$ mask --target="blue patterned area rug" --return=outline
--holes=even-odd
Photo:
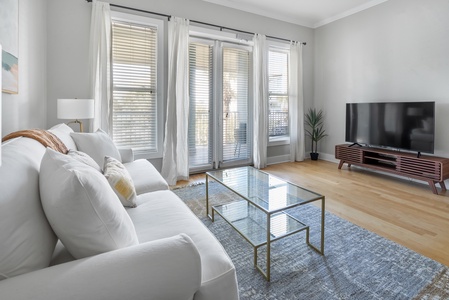
[[[325,223],[325,256],[320,255],[305,243],[305,234],[301,232],[274,242],[271,251],[271,281],[267,282],[253,265],[253,247],[237,233],[234,229],[218,215],[213,223],[206,217],[205,202],[205,185],[197,185],[173,190],[204,223],[223,245],[236,267],[241,299],[359,299],[449,299],[449,289],[448,268],[443,265],[327,212]],[[312,231],[319,223],[319,209],[312,205],[293,209],[289,213],[307,222],[311,227],[311,242],[319,243],[319,231]],[[209,196],[212,204],[225,203],[239,200],[220,184],[212,183],[209,186]],[[262,265],[264,262],[264,252],[262,248],[258,257]]]

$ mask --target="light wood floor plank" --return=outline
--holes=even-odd
[[[326,196],[326,210],[366,229],[444,264],[449,266],[449,191],[442,192],[439,188],[440,195],[434,195],[427,183],[416,182],[405,178],[396,178],[389,175],[381,174],[360,168],[354,167],[349,168],[345,165],[342,169],[338,171],[337,164],[321,160],[317,161],[308,160],[304,162],[285,163],[268,166],[264,171]],[[178,182],[177,186],[181,186],[205,181],[204,174],[191,175],[190,181]]]

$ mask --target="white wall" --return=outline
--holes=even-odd
[[[3,128],[1,135],[3,136],[11,132],[23,129],[36,128],[46,128],[47,124],[47,53],[47,30],[46,26],[47,10],[47,0],[19,0],[19,94],[3,94],[3,109],[2,114],[3,118],[2,122]]]
[[[48,18],[47,22],[48,40],[48,60],[47,64],[48,76],[48,82],[47,86],[48,90],[48,116],[46,125],[48,128],[54,125],[69,120],[59,120],[56,115],[58,98],[90,98],[89,69],[89,48],[90,22],[91,5],[82,0],[47,0],[48,4]],[[79,130],[79,127],[73,126],[74,130]],[[83,127],[89,128],[86,123]]]
[[[424,1],[420,0],[391,0],[367,10],[319,28],[315,30],[315,57],[314,100],[316,107],[324,109],[326,114],[326,128],[329,135],[321,144],[320,151],[330,160],[334,155],[334,145],[345,142],[345,102],[404,101],[436,101],[436,125],[435,154],[449,157],[449,136],[447,132],[449,108],[449,1],[445,0]]]

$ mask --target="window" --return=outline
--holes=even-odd
[[[228,45],[222,51],[223,55],[222,60],[223,64],[222,71],[222,112],[223,120],[222,125],[223,143],[223,153],[222,162],[245,159],[248,160],[252,153],[251,141],[248,139],[250,134],[249,129],[250,112],[249,107],[250,71],[250,57],[251,53],[248,48],[239,47]]]
[[[250,78],[251,48],[245,45],[239,45],[210,38],[191,37],[189,52],[190,73],[189,78],[190,95],[189,136],[189,165],[191,172],[209,170],[213,168],[225,167],[250,164],[251,160],[252,147],[250,113]]]
[[[269,83],[269,133],[270,141],[277,137],[289,135],[289,118],[288,116],[289,112],[288,104],[289,100],[288,95],[288,54],[286,51],[278,50],[270,50],[268,55],[269,63],[268,69]]]
[[[132,19],[114,18],[112,24],[112,107],[111,111],[112,129],[112,137],[118,147],[132,148],[138,156],[149,158],[160,157],[162,153],[162,120],[160,84],[162,77],[158,65],[161,60],[159,56],[160,38],[161,30],[157,24],[148,24],[137,22]],[[138,16],[129,16],[135,19]]]
[[[189,160],[190,166],[196,167],[203,166],[207,169],[212,163],[213,157],[212,153],[213,149],[213,117],[212,119],[213,111],[213,46],[208,44],[194,42],[189,44],[189,83],[190,101],[189,110],[190,110],[188,134],[189,146]]]

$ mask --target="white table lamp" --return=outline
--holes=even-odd
[[[80,125],[80,132],[83,132],[83,125],[80,119],[90,119],[94,118],[94,99],[57,99],[57,119],[76,119],[66,124],[77,123]]]

